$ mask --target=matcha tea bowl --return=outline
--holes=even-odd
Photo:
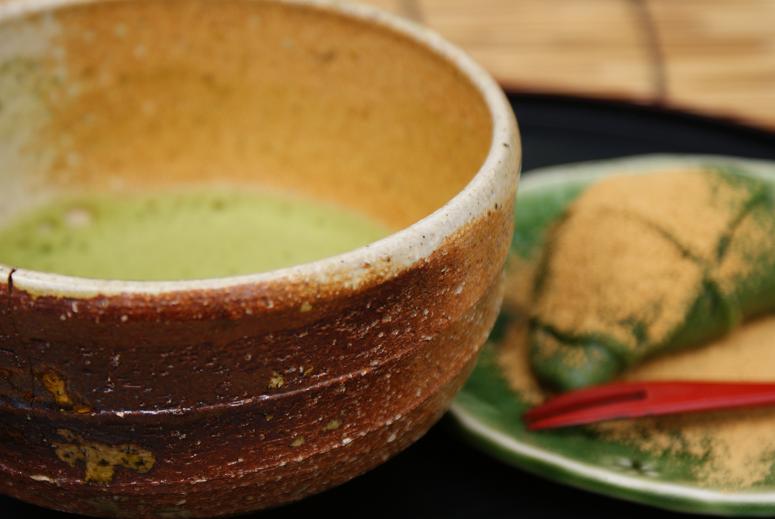
[[[27,0],[0,4],[0,492],[43,506],[95,516],[168,518],[226,515],[280,505],[344,482],[384,461],[416,440],[437,420],[470,371],[501,303],[501,275],[511,236],[520,150],[513,113],[495,82],[462,53],[432,33],[372,9],[325,2],[158,0],[85,1]]]

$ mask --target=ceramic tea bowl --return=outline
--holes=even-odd
[[[0,2],[0,224],[23,208],[60,193],[200,186],[228,183],[294,191],[366,213],[399,231],[365,247],[316,262],[255,275],[194,281],[132,282],[75,278],[0,266],[0,492],[47,507],[97,516],[169,518],[233,514],[283,504],[341,483],[388,459],[422,435],[437,420],[469,372],[499,309],[501,274],[511,235],[520,150],[513,113],[497,85],[462,53],[432,33],[372,9],[324,2],[262,2],[242,0],[130,0],[112,1],[22,0]]]

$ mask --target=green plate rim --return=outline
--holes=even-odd
[[[548,479],[605,495],[675,511],[721,515],[735,515],[762,516],[775,514],[775,491],[729,492],[685,484],[662,482],[642,477],[623,474],[610,469],[576,460],[548,449],[527,444],[494,425],[467,406],[464,398],[457,397],[450,408],[450,413],[463,437],[476,447],[502,461]],[[613,174],[630,173],[635,174],[664,167],[695,166],[722,164],[744,168],[755,175],[774,181],[775,163],[762,160],[708,154],[693,155],[650,154],[613,159],[591,161],[534,169],[522,177],[519,188],[521,194],[563,183],[570,179],[578,181],[594,180]]]

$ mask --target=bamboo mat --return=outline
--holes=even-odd
[[[559,93],[625,99],[643,103],[654,103],[731,118],[775,129],[775,0],[358,0],[382,7],[429,26],[465,49],[506,87],[522,91]]]

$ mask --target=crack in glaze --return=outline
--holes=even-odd
[[[12,296],[14,287],[13,284],[13,276],[17,269],[16,268],[12,268],[9,273],[7,279],[7,293],[10,303],[10,297]]]

